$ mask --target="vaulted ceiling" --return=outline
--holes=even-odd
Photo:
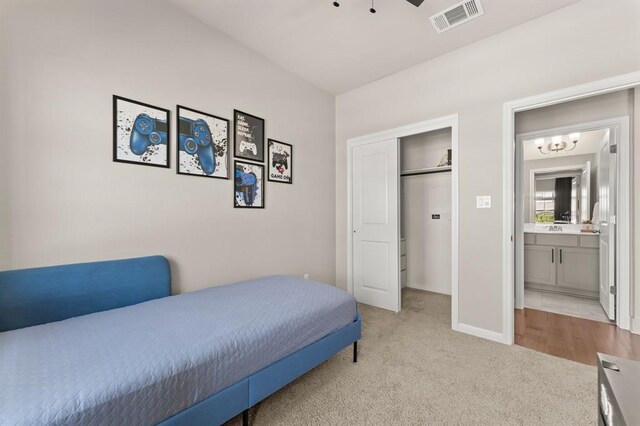
[[[375,0],[376,14],[369,13],[370,0],[340,0],[340,7],[334,7],[331,0],[169,0],[174,4],[213,27],[255,50],[280,65],[330,93],[338,94],[368,83],[508,29],[574,3],[579,0],[481,0],[485,15],[438,35],[429,21],[429,17],[459,2],[459,0],[427,0],[418,8],[403,0]]]

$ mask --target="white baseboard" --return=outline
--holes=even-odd
[[[439,288],[434,288],[427,286],[407,283],[405,286],[408,288],[417,289],[419,290],[448,295],[450,296],[451,295],[451,291],[449,288],[447,293],[447,290]]]
[[[506,344],[505,336],[501,333],[472,326],[466,324],[458,323],[457,327],[452,328],[456,331],[468,334],[496,342]]]
[[[632,318],[634,317],[630,318],[631,322],[630,326],[630,330],[632,333],[640,335],[640,318]]]

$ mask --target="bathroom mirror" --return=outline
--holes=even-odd
[[[552,176],[540,175],[535,177],[535,190],[534,194],[535,200],[535,223],[567,223],[576,224],[580,218],[580,213],[581,201],[578,196],[580,185],[580,175],[576,173],[574,176]],[[584,204],[589,204],[587,199]]]
[[[587,160],[585,164],[549,169],[530,169],[530,207],[529,211],[530,223],[547,224],[578,224],[591,219],[592,201],[596,199],[594,195],[596,179],[594,179],[591,162]]]

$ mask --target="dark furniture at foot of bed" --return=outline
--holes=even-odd
[[[36,418],[42,424],[123,424],[202,425],[221,424],[242,413],[245,425],[251,407],[348,346],[353,345],[353,362],[357,362],[357,342],[361,336],[361,320],[352,297],[333,287],[291,277],[269,277],[170,297],[171,275],[168,261],[160,256],[0,272],[0,381],[7,392],[0,393],[0,419],[10,424],[32,424]]]

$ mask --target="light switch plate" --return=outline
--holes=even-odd
[[[476,204],[478,209],[483,208],[491,208],[491,196],[477,196],[476,199]]]

